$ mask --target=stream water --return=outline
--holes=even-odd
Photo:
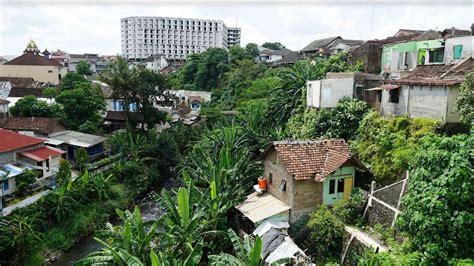
[[[94,240],[93,235],[91,235],[76,244],[72,249],[65,253],[60,256],[54,263],[50,263],[49,265],[61,266],[64,265],[71,265],[75,262],[83,258],[92,252],[100,250],[101,246],[99,243]],[[163,212],[162,208],[157,204],[153,197],[154,192],[151,192],[144,197],[139,205],[142,215],[144,221],[147,221],[157,219]],[[118,220],[112,222],[112,224],[117,224],[121,222]]]

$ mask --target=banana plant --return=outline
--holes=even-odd
[[[210,255],[209,257],[211,265],[224,265],[247,266],[260,266],[263,262],[261,259],[262,245],[262,241],[260,237],[256,237],[255,241],[251,240],[250,236],[246,235],[242,241],[237,234],[231,229],[228,229],[228,236],[233,244],[234,250],[234,255],[226,253],[222,253],[218,255]]]
[[[180,257],[166,256],[160,252],[157,254],[152,250],[150,256],[152,266],[191,266],[198,265],[202,257],[202,243],[198,243],[195,247],[192,248],[190,253],[184,260]]]
[[[148,265],[150,262],[150,256],[153,243],[157,233],[157,222],[143,222],[139,207],[135,207],[134,212],[117,210],[117,213],[120,219],[123,220],[123,225],[115,226],[107,222],[106,229],[98,232],[100,238],[96,237],[94,239],[103,246],[101,251],[95,252],[90,254],[85,258],[77,262],[76,265],[92,265],[112,263],[120,265]]]

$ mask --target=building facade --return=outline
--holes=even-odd
[[[188,55],[204,51],[209,48],[229,48],[229,34],[227,26],[222,21],[218,20],[198,19],[159,17],[134,17],[121,18],[121,41],[122,53],[124,57],[132,61],[142,61],[150,56],[157,54],[163,54],[168,59],[179,59],[184,60]],[[233,44],[240,39],[240,30],[231,29],[231,39]]]
[[[32,78],[36,81],[45,82],[52,84],[57,85],[67,72],[67,68],[62,65],[56,60],[41,54],[35,42],[31,40],[28,44],[22,55],[11,60],[1,65],[0,66],[0,75],[7,77],[20,77]]]
[[[229,27],[228,30],[228,47],[234,46],[235,45],[240,46],[241,33],[241,29],[236,27]]]

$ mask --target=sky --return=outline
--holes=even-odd
[[[0,2],[0,55],[20,55],[31,37],[43,51],[44,47],[51,51],[59,49],[72,53],[96,53],[108,55],[120,54],[120,18],[131,16],[159,16],[216,19],[224,21],[227,26],[237,26],[242,28],[241,45],[251,42],[259,44],[276,41],[280,42],[288,48],[294,50],[301,49],[315,39],[338,36],[348,39],[381,39],[392,35],[400,28],[427,30],[434,29],[440,30],[452,27],[469,29],[473,22],[474,12],[471,1],[449,2],[436,2],[400,3],[389,1],[380,2],[362,1],[358,3],[339,1],[335,3],[323,2],[287,3],[198,3],[173,3],[155,2],[133,3],[90,2],[86,3],[58,2],[37,2],[33,1],[16,3],[8,2]]]

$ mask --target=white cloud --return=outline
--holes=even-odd
[[[234,26],[238,18],[238,26],[242,28],[242,44],[250,42],[262,43],[268,41],[279,41],[291,49],[301,49],[314,39],[335,36],[341,36],[348,39],[361,39],[384,38],[393,34],[400,28],[423,29],[442,29],[454,26],[458,28],[468,29],[471,25],[474,12],[470,3],[419,3],[415,4],[383,3],[303,3],[296,4],[284,3],[279,4],[275,3],[210,3],[176,4],[151,2],[153,3],[125,3],[0,3],[0,55],[20,54],[30,37],[34,39],[42,49],[47,48],[51,50],[60,49],[75,53],[90,53],[113,54],[120,53],[120,18],[141,15],[221,19],[229,26]]]

